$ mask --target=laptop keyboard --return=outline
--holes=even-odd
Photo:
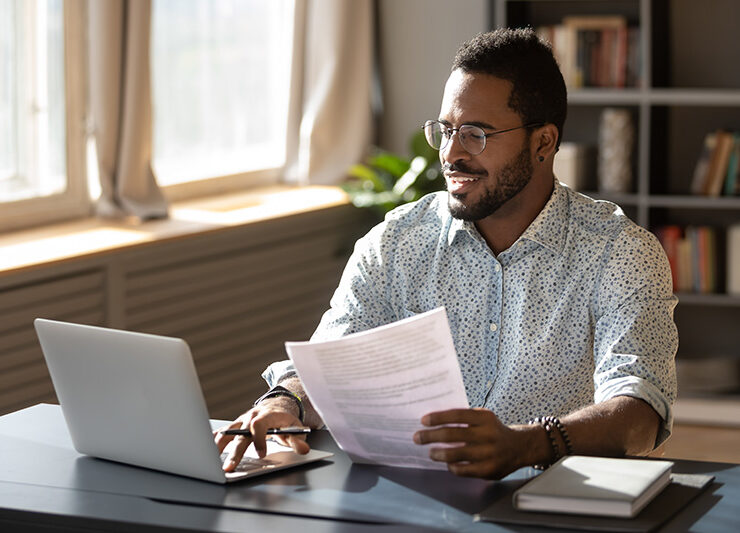
[[[278,462],[263,458],[263,459],[247,457],[243,457],[242,459],[233,472],[237,473],[244,472],[248,472],[265,468],[266,467],[274,467]],[[229,454],[224,452],[221,456],[222,463],[226,460]]]

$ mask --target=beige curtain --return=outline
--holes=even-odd
[[[343,179],[349,166],[363,158],[370,139],[372,119],[371,106],[371,93],[373,62],[373,19],[372,0],[297,0],[297,57],[301,65],[294,69],[293,93],[294,99],[291,134],[288,140],[288,167],[286,173],[288,181],[304,184],[335,184]]]
[[[156,182],[152,167],[152,114],[149,54],[151,7],[151,0],[93,0],[88,3],[89,11],[90,110],[97,150],[101,188],[101,197],[97,206],[98,215],[113,217],[134,215],[144,219],[166,217],[168,210],[166,201]]]

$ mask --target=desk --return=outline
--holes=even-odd
[[[0,531],[78,531],[82,529],[101,531],[271,531],[390,533],[413,531],[491,532],[518,530],[510,526],[473,522],[473,515],[508,493],[496,482],[459,478],[446,472],[353,465],[323,430],[311,435],[311,444],[337,454],[329,460],[229,486],[223,486],[83,456],[74,451],[59,406],[42,404],[0,417]],[[720,532],[740,530],[740,465],[687,461],[676,461],[675,472],[708,473],[717,477],[714,484],[664,526],[663,531],[695,531]],[[521,469],[506,479],[523,479],[536,474],[532,469]]]

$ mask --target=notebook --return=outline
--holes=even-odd
[[[301,455],[272,441],[268,441],[268,455],[260,460],[251,445],[235,473],[225,473],[222,469],[223,461],[215,444],[206,406],[188,345],[181,339],[40,319],[35,319],[34,324],[59,402],[75,449],[82,454],[218,483],[232,482],[327,458],[331,453],[312,449],[307,455]]]
[[[585,456],[568,456],[561,459],[544,472],[516,491],[513,497],[514,508],[520,510],[622,517],[633,517],[670,483],[673,462],[658,460],[613,458]]]

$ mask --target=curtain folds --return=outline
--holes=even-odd
[[[286,181],[298,184],[337,184],[343,179],[349,166],[363,159],[371,137],[372,123],[371,98],[373,67],[373,0],[296,0],[295,42],[291,86],[290,125],[286,138]],[[99,216],[116,217],[132,215],[145,219],[166,217],[168,213],[167,201],[157,184],[152,165],[152,140],[153,136],[150,63],[151,0],[93,0],[88,2],[90,98],[90,115],[97,148],[101,193],[96,209]]]
[[[302,61],[302,76],[293,82],[293,90],[298,92],[298,104],[292,124],[298,124],[288,142],[288,165],[285,177],[290,181],[302,184],[336,184],[344,178],[348,167],[362,159],[370,142],[372,126],[371,97],[373,62],[373,15],[372,0],[298,0],[296,38],[303,40],[303,51],[297,58]]]
[[[151,18],[151,0],[106,0],[89,2],[88,22],[89,32],[90,111],[97,150],[101,190],[101,196],[96,207],[99,216],[115,217],[134,215],[143,219],[167,217],[168,211],[167,203],[156,182],[152,166],[152,120],[151,83],[149,53]]]

